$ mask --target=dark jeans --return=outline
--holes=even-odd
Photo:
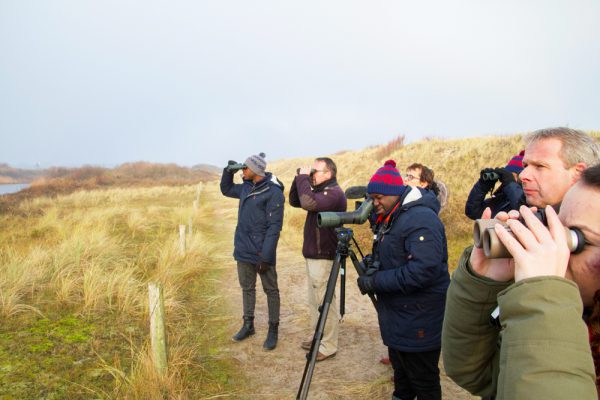
[[[257,274],[261,279],[263,289],[267,296],[267,303],[270,323],[279,323],[280,303],[279,291],[277,283],[277,275],[275,266],[270,267],[266,272],[259,274],[256,271],[255,265],[248,263],[238,261],[237,266],[239,282],[243,293],[243,313],[244,317],[254,317],[254,313],[256,298],[256,284]]]
[[[415,397],[419,400],[441,400],[441,396],[440,375],[438,366],[440,354],[440,349],[434,351],[410,353],[388,348],[389,355],[394,371],[394,381],[395,389],[393,395],[395,398],[403,400],[413,400]]]

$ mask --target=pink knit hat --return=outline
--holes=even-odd
[[[369,194],[396,195],[401,195],[403,192],[405,187],[401,176],[399,172],[396,168],[396,164],[394,160],[387,160],[384,164],[384,166],[378,169],[369,182],[367,187],[367,191]]]

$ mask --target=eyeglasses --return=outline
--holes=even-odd
[[[414,180],[417,179],[415,180],[420,180],[420,177],[412,175],[413,174],[407,174],[403,177],[408,181]]]

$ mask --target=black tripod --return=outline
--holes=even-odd
[[[340,227],[336,228],[337,242],[336,254],[328,280],[327,287],[321,307],[317,324],[309,353],[306,355],[307,359],[299,390],[298,389],[297,399],[306,400],[310,384],[314,370],[317,356],[324,330],[325,325],[335,290],[337,279],[341,268],[340,307],[340,316],[343,317],[345,310],[345,290],[346,268],[346,260],[349,255],[359,276],[366,272],[366,267],[361,266],[353,250],[349,248],[351,239],[363,258],[363,255],[356,241],[353,236],[353,231],[349,228]],[[375,306],[377,298],[372,294],[368,294]]]

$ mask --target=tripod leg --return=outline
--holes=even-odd
[[[345,312],[345,298],[346,276],[346,257],[342,257],[341,261],[340,270],[340,276],[341,274],[340,281],[340,320],[343,319]]]
[[[341,264],[345,262],[345,257],[338,253],[333,263],[328,280],[327,287],[319,315],[317,324],[313,338],[310,351],[307,355],[307,360],[299,389],[297,395],[297,399],[306,400],[315,366],[316,360],[329,310],[335,292],[335,288],[340,269]]]
[[[358,260],[354,252],[350,249],[348,253],[354,266],[356,270],[358,275],[360,276],[364,274],[364,272],[360,265]],[[376,307],[376,303],[377,301],[375,295],[371,294],[368,294],[374,306]]]

